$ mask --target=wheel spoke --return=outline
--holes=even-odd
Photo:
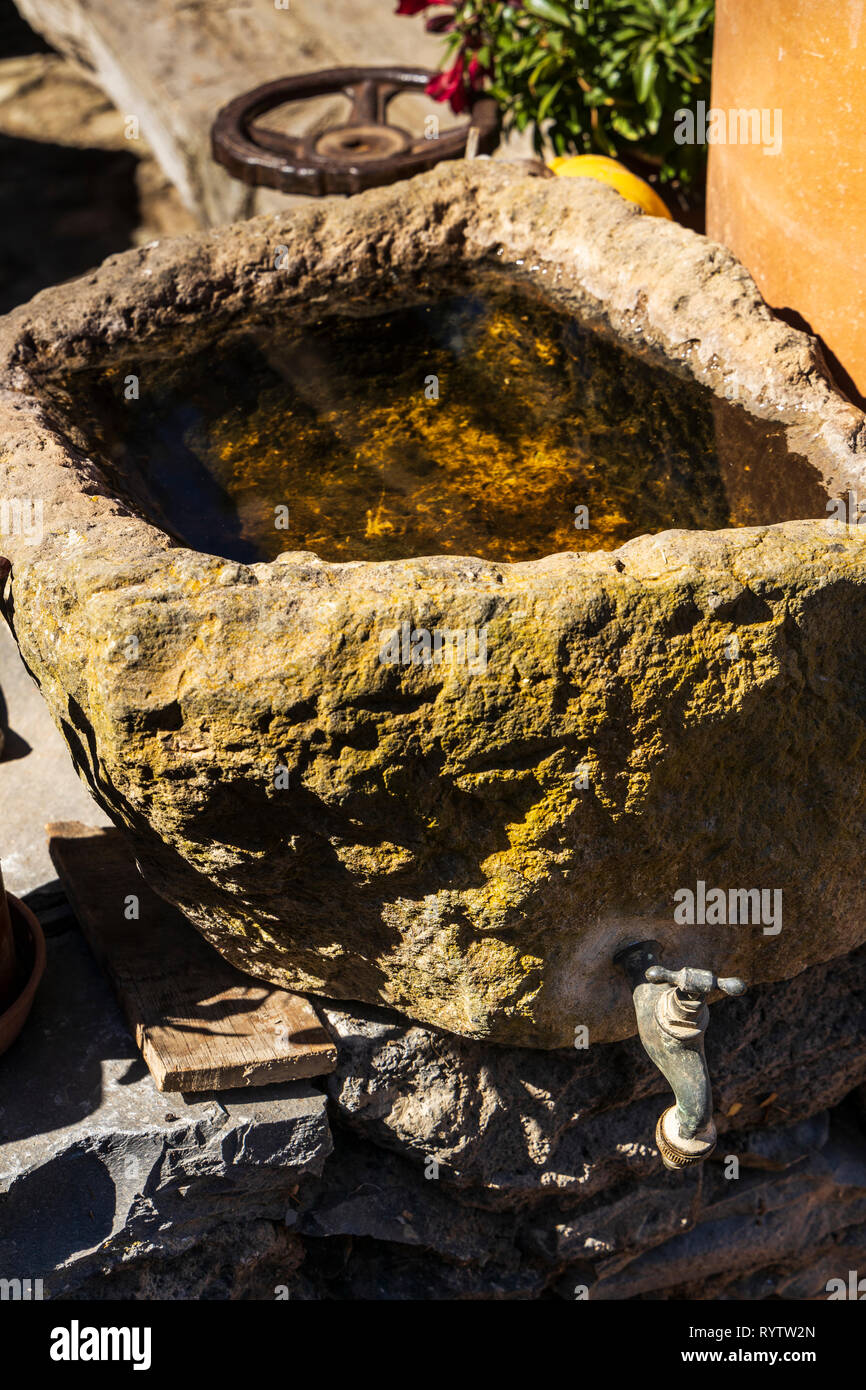
[[[303,158],[307,143],[301,138],[293,137],[269,127],[260,125],[253,125],[249,132],[250,139],[259,147],[278,154],[289,160],[295,162]]]
[[[380,119],[379,85],[371,80],[367,80],[346,89],[346,93],[353,104],[346,124],[361,124],[378,123]]]
[[[346,86],[344,93],[352,104],[347,124],[385,124],[387,120],[387,106],[401,88],[395,83],[382,82],[377,79],[371,79]]]

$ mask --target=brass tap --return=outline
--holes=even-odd
[[[619,950],[613,960],[623,968],[631,983],[639,1034],[643,1047],[672,1088],[677,1102],[662,1113],[656,1127],[656,1143],[665,1167],[678,1170],[702,1161],[715,1149],[716,1131],[713,1121],[711,1086],[704,1051],[704,1036],[710,1018],[706,998],[715,989],[732,996],[743,994],[747,985],[736,977],[718,978],[710,971],[687,967],[673,972],[657,963],[662,949],[658,941],[641,941]]]

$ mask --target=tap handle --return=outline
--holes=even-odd
[[[717,979],[717,988],[724,993],[730,996],[736,996],[741,995],[746,992],[747,987],[745,981],[738,977],[722,977]]]
[[[659,965],[653,965],[646,972],[646,980],[653,983],[667,983],[678,988],[682,994],[693,1000],[703,999],[716,988],[729,995],[739,995],[745,992],[746,987],[745,982],[736,977],[717,978],[711,971],[685,967],[678,971],[671,971]]]

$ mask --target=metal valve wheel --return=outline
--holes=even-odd
[[[438,162],[472,153],[491,153],[498,141],[498,110],[492,98],[479,95],[471,105],[468,122],[432,138],[416,137],[402,127],[388,123],[387,106],[400,91],[423,92],[434,73],[424,69],[391,67],[344,67],[297,75],[270,82],[236,98],[219,111],[211,131],[213,157],[235,177],[249,184],[270,186],[285,192],[313,195],[348,194],[403,179],[433,167]],[[264,113],[291,102],[341,92],[353,103],[347,123],[315,134],[296,137],[252,123]]]

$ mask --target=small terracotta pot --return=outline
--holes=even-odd
[[[0,871],[0,1010],[2,1010],[11,1002],[12,994],[18,979],[18,972],[14,937],[1,870]]]
[[[6,1051],[18,1037],[30,1012],[37,987],[44,971],[46,960],[46,947],[44,935],[40,924],[33,912],[12,895],[6,894],[19,971],[19,988],[16,996],[0,1015],[0,1054]]]

